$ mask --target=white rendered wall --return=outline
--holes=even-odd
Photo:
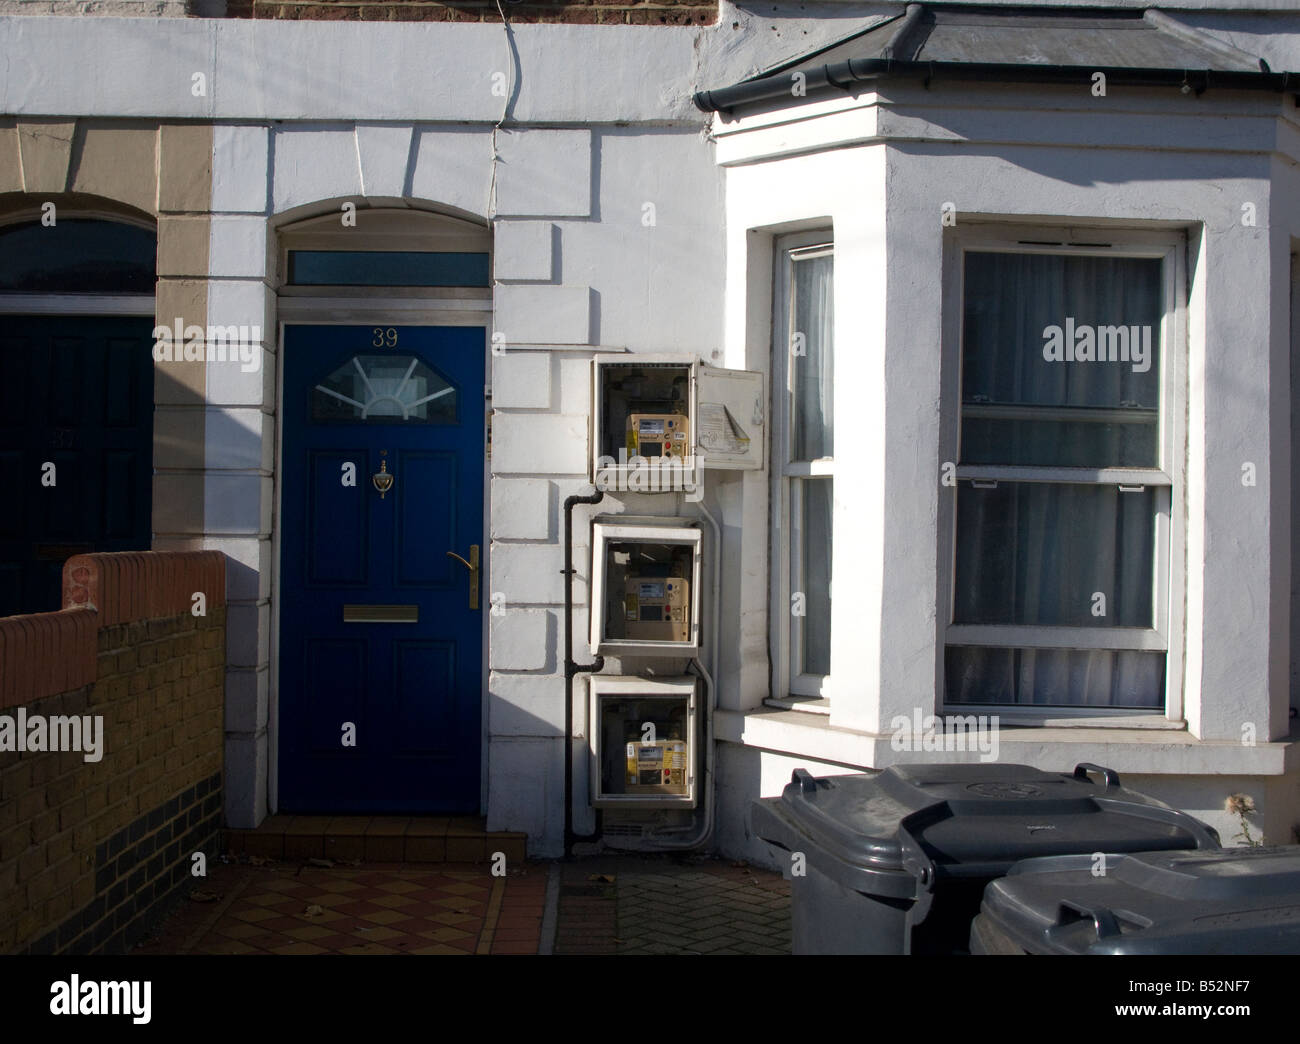
[[[708,302],[722,297],[721,175],[693,130],[574,129],[516,128],[500,151],[514,160],[509,177],[497,176],[496,207],[512,216],[494,221],[497,280],[494,329],[505,341],[491,357],[494,408],[489,569],[483,595],[490,626],[486,777],[489,829],[528,831],[535,851],[555,854],[562,831],[563,664],[558,639],[563,599],[560,506],[565,496],[586,490],[589,360],[595,344],[645,351],[711,354],[721,341],[721,321]],[[431,196],[407,202],[428,206],[450,199],[469,209],[477,195],[485,208],[491,176],[490,132],[430,125],[386,127],[407,149],[374,142],[374,127],[328,123],[217,131],[213,164],[221,173],[219,198],[244,209],[225,218],[234,228],[255,221],[254,234],[213,237],[210,322],[258,321],[254,309],[274,307],[267,234],[285,211],[336,209],[338,199],[362,199],[363,179],[382,186],[419,185]],[[240,803],[229,808],[232,822],[251,825],[264,815],[273,747],[274,669],[268,658],[271,629],[270,569],[250,570],[248,589],[231,593],[231,671],[227,712],[227,764]],[[273,460],[250,457],[241,440],[225,437],[208,442],[209,542],[247,564],[270,551]],[[226,433],[274,420],[274,382],[221,372],[229,387],[211,413]],[[583,521],[574,555],[581,574],[574,597],[584,601],[588,537]],[[536,184],[559,171],[553,191],[537,193]],[[586,613],[578,611],[575,633],[585,635]],[[356,226],[364,230],[367,211],[359,209]],[[270,171],[269,191],[255,191]],[[662,499],[652,509],[673,510]]]

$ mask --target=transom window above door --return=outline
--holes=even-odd
[[[492,285],[492,237],[487,225],[440,213],[408,207],[373,207],[363,204],[354,211],[341,214],[337,209],[279,227],[276,281],[279,294],[286,297],[409,298],[482,300],[490,298]]]
[[[454,386],[417,357],[409,355],[358,354],[353,356],[312,388],[311,416],[313,421],[338,421],[417,424],[454,423],[457,418],[458,394]]]
[[[155,290],[157,241],[155,231],[134,223],[90,217],[65,217],[60,213],[57,224],[47,226],[39,220],[24,221],[0,227],[0,288],[1,292],[153,294]]]
[[[311,250],[288,250],[288,285],[395,287],[486,287],[490,285],[488,252]]]

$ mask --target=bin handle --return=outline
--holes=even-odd
[[[1134,805],[1120,797],[1115,798],[1100,796],[1095,799],[1099,806],[1103,808],[1113,807],[1129,814],[1167,824],[1187,833],[1193,838],[1195,849],[1217,849],[1222,847],[1221,839],[1214,829],[1185,813],[1166,806],[1151,804]]]
[[[1055,932],[1079,919],[1088,919],[1092,921],[1096,937],[1100,939],[1121,934],[1117,918],[1108,907],[1090,907],[1067,900],[1059,902],[1057,920],[1051,931]],[[1064,917],[1068,912],[1078,916],[1068,920]]]
[[[1077,763],[1073,773],[1073,778],[1080,780],[1089,781],[1089,773],[1101,774],[1107,789],[1115,789],[1121,787],[1120,777],[1115,770],[1092,763]]]
[[[900,822],[897,835],[899,841],[902,867],[914,879],[914,901],[905,914],[904,954],[911,954],[913,930],[928,916],[933,900],[933,892],[936,881],[936,867],[916,839],[910,828],[919,825],[924,809],[904,817]]]
[[[914,908],[918,924],[928,910],[937,875],[936,866],[916,839],[912,831],[913,827],[917,826],[920,813],[913,813],[900,820],[897,836],[899,841],[902,866],[916,881],[915,896],[919,909]]]
[[[805,768],[796,768],[792,773],[791,782],[798,784],[802,793],[807,794],[815,793],[817,789],[817,780]]]

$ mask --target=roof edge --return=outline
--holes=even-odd
[[[799,97],[833,87],[849,93],[857,85],[890,78],[923,78],[927,85],[935,79],[972,80],[984,82],[1090,84],[1095,73],[1103,73],[1109,83],[1136,86],[1164,86],[1184,88],[1199,95],[1210,87],[1300,93],[1300,74],[1267,70],[1245,71],[1089,66],[1032,65],[1024,64],[913,61],[878,58],[874,59],[853,59],[805,72],[799,95],[793,92],[797,81],[783,79],[776,74],[724,88],[695,92],[691,100],[703,112],[729,112],[737,106],[791,96]]]
[[[1166,12],[1156,8],[1149,8],[1143,14],[1143,20],[1155,28],[1186,44],[1226,60],[1258,65],[1263,72],[1270,72],[1268,64],[1260,57],[1210,35],[1173,17]]]
[[[1098,71],[1115,84],[1180,87],[1200,93],[1211,87],[1276,91],[1300,90],[1300,73],[1273,73],[1266,61],[1152,7],[1124,11],[1124,17],[1136,19],[1190,49],[1188,67],[1084,66],[1014,62],[931,61],[917,58],[930,35],[925,16],[931,11],[976,10],[985,5],[933,3],[912,0],[899,15],[880,21],[799,58],[795,58],[731,86],[694,92],[691,100],[704,112],[729,111],[736,106],[790,97],[800,97],[832,87],[851,92],[857,85],[891,77],[921,77],[928,83],[937,78],[1018,83],[1089,83]],[[887,40],[874,56],[866,47],[865,54],[817,66],[816,57],[884,27],[889,27]],[[1213,70],[1216,60],[1246,68]],[[1069,4],[1051,10],[1062,15],[1073,10]],[[1093,14],[1093,9],[1077,8],[1076,13]],[[1018,13],[1018,8],[1006,8],[1008,14]]]

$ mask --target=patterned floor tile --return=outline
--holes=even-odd
[[[425,915],[425,919],[449,925],[461,925],[476,921],[476,918],[469,914],[452,911],[432,911]]]
[[[491,878],[487,864],[374,864],[358,866],[224,865],[214,866],[203,890],[222,896],[216,904],[185,903],[138,952],[402,954],[537,953],[547,894],[548,865],[534,863],[502,880]],[[788,953],[790,949],[790,884],[773,874],[718,860],[651,856],[603,857],[560,865],[560,906],[554,950],[558,953]]]
[[[254,923],[274,918],[278,915],[272,910],[255,908],[245,908],[234,911],[232,915],[244,921]]]
[[[374,905],[395,910],[400,910],[406,907],[417,906],[416,901],[408,897],[399,895],[383,895],[371,900]]]
[[[396,922],[408,920],[410,915],[387,909],[380,909],[365,913],[360,915],[362,919],[381,925],[390,925]]]
[[[405,932],[382,926],[365,926],[357,929],[356,937],[368,943],[387,943],[404,937]]]
[[[474,940],[475,935],[452,928],[442,927],[443,928],[421,930],[415,934],[425,939],[440,943],[462,942]]]
[[[421,885],[412,881],[402,880],[395,880],[376,884],[375,887],[379,890],[397,894],[403,894],[421,890]]]
[[[302,942],[297,942],[271,948],[271,952],[282,955],[310,955],[327,953],[325,949],[310,943]]]
[[[229,939],[246,939],[258,937],[268,937],[272,935],[268,930],[241,921],[219,924],[215,930],[220,934]]]
[[[334,936],[335,932],[329,928],[308,925],[289,929],[284,933],[294,939],[301,941],[316,941],[326,937]]]

